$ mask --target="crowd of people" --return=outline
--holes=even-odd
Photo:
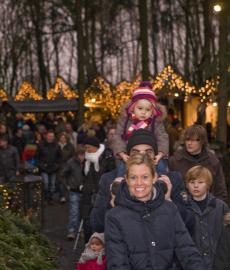
[[[49,122],[48,127],[42,124],[36,128],[36,133],[32,132],[28,122],[18,126],[12,139],[7,132],[7,127],[2,124],[0,128],[0,176],[3,185],[8,182],[15,176],[15,170],[22,161],[27,161],[38,168],[43,180],[44,198],[44,207],[55,205],[54,194],[57,188],[61,204],[66,202],[65,194],[69,191],[69,219],[67,239],[73,240],[82,220],[86,247],[80,259],[77,269],[135,269],[154,269],[159,270],[170,269],[209,270],[213,269],[224,270],[230,269],[230,226],[229,209],[227,205],[227,191],[225,179],[220,162],[214,153],[209,148],[209,142],[215,138],[208,125],[208,132],[201,126],[196,123],[180,132],[180,120],[174,118],[169,129],[165,129],[166,108],[158,102],[150,82],[142,82],[133,92],[132,100],[123,105],[118,123],[113,119],[108,119],[101,125],[93,121],[90,126],[85,123],[75,131],[70,123],[66,123],[60,116],[55,123]]]

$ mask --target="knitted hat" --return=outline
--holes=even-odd
[[[105,240],[104,233],[99,233],[95,232],[90,238],[89,242],[86,244],[86,248],[90,248],[91,244],[92,238],[98,238],[105,246]]]
[[[151,83],[147,81],[143,81],[143,82],[139,84],[139,87],[134,89],[133,92],[133,94],[131,104],[128,109],[129,114],[130,113],[132,112],[135,105],[137,101],[141,99],[145,99],[149,100],[152,104],[154,108],[154,111],[157,112],[156,108],[157,98],[153,90],[152,89],[152,85]]]
[[[132,133],[132,134],[129,138],[128,143],[126,148],[128,156],[129,154],[130,156],[130,152],[133,147],[137,145],[143,144],[150,145],[153,149],[156,156],[158,153],[157,141],[153,133],[148,130],[143,129],[139,129]]]
[[[98,138],[94,136],[90,136],[92,137],[88,137],[85,141],[84,144],[86,144],[94,146],[98,148],[100,147],[100,142]]]

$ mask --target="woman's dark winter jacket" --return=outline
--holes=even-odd
[[[185,145],[182,150],[175,151],[173,156],[169,158],[168,162],[168,166],[170,171],[176,171],[180,173],[183,179],[185,179],[185,176],[188,170],[193,167],[197,165],[199,165],[207,167],[210,171],[212,175],[213,181],[209,192],[219,199],[226,201],[227,199],[227,192],[225,180],[222,169],[221,165],[218,159],[214,154],[210,152],[205,148],[202,149],[202,153],[201,157],[197,160],[192,157],[187,151]]]
[[[61,176],[61,180],[62,184],[66,187],[69,186],[73,192],[79,192],[79,186],[82,185],[82,180],[83,176],[82,171],[83,167],[80,163],[77,157],[75,156],[68,160],[62,172]]]
[[[89,170],[87,174],[83,178],[83,186],[81,190],[82,194],[81,200],[80,213],[81,218],[86,219],[90,218],[90,214],[92,209],[91,201],[91,197],[93,193],[98,193],[99,189],[99,182],[102,175],[107,172],[114,170],[116,167],[115,162],[112,151],[108,150],[110,149],[105,149],[99,158],[99,170],[97,173],[94,168],[94,164],[91,162]]]
[[[156,186],[157,194],[155,198],[146,202],[139,201],[135,197],[131,195],[126,182],[124,180],[120,185],[115,200],[116,207],[112,208],[106,215],[105,224],[105,245],[107,264],[107,269],[112,270],[116,269],[123,270],[170,270],[173,266],[173,253],[175,251],[184,268],[191,270],[202,270],[206,269],[199,253],[195,247],[189,234],[178,212],[177,207],[174,203],[165,200],[164,195],[158,183],[154,185]]]
[[[189,201],[195,213],[196,217],[196,223],[194,229],[191,233],[191,236],[204,261],[206,265],[208,270],[211,270],[214,257],[216,250],[218,240],[221,233],[223,216],[230,211],[229,210],[228,206],[222,201],[216,198],[211,194],[207,194],[208,198],[207,205],[205,209],[202,213],[198,205],[191,199],[191,195],[189,195]]]
[[[112,199],[110,190],[110,186],[113,182],[117,175],[117,170],[102,175],[99,185],[100,185],[100,190],[95,204],[93,210],[91,214],[91,225],[95,231],[100,233],[104,232],[104,222],[106,213],[112,208],[110,201]],[[186,193],[184,182],[181,176],[178,172],[173,172],[169,171],[167,175],[171,181],[172,187],[171,196],[171,200],[177,205],[179,213],[186,226],[189,231],[192,230],[195,223],[195,216],[192,209],[191,205],[187,202],[187,191]]]
[[[56,181],[59,182],[61,181],[61,174],[64,168],[67,161],[74,156],[74,152],[73,147],[68,141],[61,151],[62,155],[61,167],[60,168],[57,172],[56,177]]]
[[[219,241],[217,247],[214,261],[212,270],[229,270],[230,268],[230,213],[228,213],[225,217],[224,223],[224,227],[222,229],[221,236],[220,234]]]
[[[35,159],[36,165],[40,170],[41,172],[52,173],[56,172],[60,167],[62,158],[61,149],[59,145],[58,145],[56,141],[51,142],[53,143],[48,143],[47,140],[43,140],[38,146],[35,155]]]

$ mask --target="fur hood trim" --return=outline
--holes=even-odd
[[[225,226],[230,225],[230,213],[227,213],[224,218],[223,225]]]
[[[156,104],[156,109],[161,112],[161,115],[160,116],[156,118],[156,122],[160,122],[164,121],[167,117],[167,111],[166,106],[163,105],[159,103]],[[121,108],[120,116],[123,117],[127,117],[126,108],[127,110],[131,103],[131,101],[128,101],[124,103]]]

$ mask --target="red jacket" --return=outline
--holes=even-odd
[[[76,270],[90,270],[94,269],[99,270],[105,270],[106,263],[106,259],[104,254],[102,257],[102,265],[98,265],[97,262],[97,258],[93,260],[86,260],[85,264],[81,263],[78,263],[78,266]]]

